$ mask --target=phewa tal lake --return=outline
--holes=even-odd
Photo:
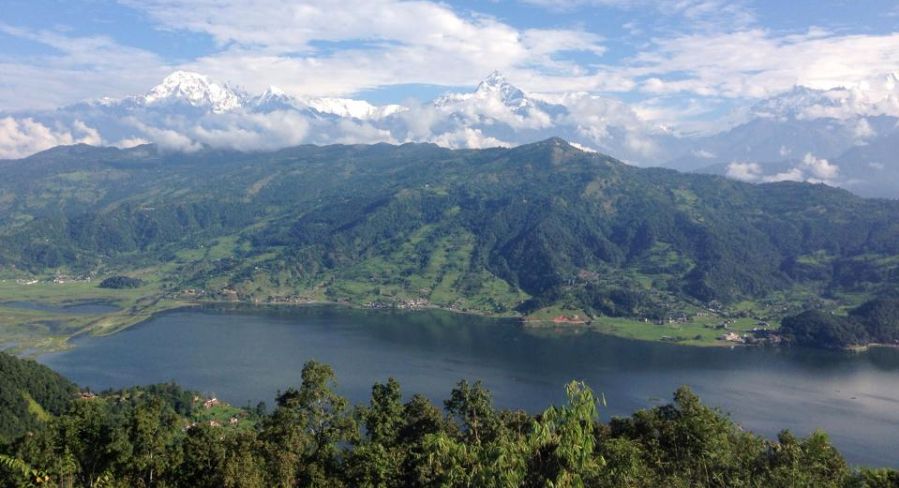
[[[367,402],[372,384],[395,376],[407,396],[423,392],[439,405],[460,379],[480,379],[492,391],[496,405],[538,411],[563,400],[563,385],[573,379],[584,380],[608,401],[601,413],[603,419],[668,402],[678,385],[688,384],[707,404],[721,408],[746,429],[772,438],[784,427],[804,436],[818,428],[824,429],[851,463],[899,467],[899,349],[877,349],[861,354],[790,349],[734,348],[698,348],[626,340],[590,332],[573,333],[528,330],[511,320],[498,320],[435,311],[417,312],[370,311],[328,306],[292,308],[207,307],[169,311],[113,336],[80,338],[73,350],[43,355],[39,360],[80,384],[96,390],[174,380],[185,386],[239,405],[271,403],[277,392],[298,384],[301,365],[313,359],[330,364],[337,373],[339,391],[356,403]]]

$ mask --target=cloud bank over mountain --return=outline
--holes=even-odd
[[[361,99],[330,97],[298,97],[272,86],[257,95],[201,74],[180,70],[172,73],[142,95],[95,99],[55,109],[0,113],[0,158],[18,158],[58,145],[81,143],[127,147],[151,142],[166,150],[191,152],[207,147],[249,151],[272,150],[300,144],[333,144],[430,142],[453,148],[477,148],[518,145],[557,136],[568,140],[585,150],[607,153],[632,164],[666,166],[682,170],[710,172],[749,182],[805,181],[845,187],[865,195],[899,197],[899,179],[884,183],[899,172],[899,78],[892,72],[845,87],[820,90],[800,86],[732,112],[733,123],[710,135],[693,135],[675,131],[644,116],[641,107],[584,92],[530,94],[517,87],[496,71],[471,90],[446,93],[428,102],[376,105]]]
[[[666,130],[640,118],[629,106],[617,101],[583,93],[544,97],[527,94],[507,81],[499,72],[492,73],[471,92],[449,93],[426,103],[375,105],[363,100],[328,97],[294,97],[273,86],[256,96],[197,73],[176,70],[144,95],[101,99],[76,104],[49,111],[26,111],[7,115],[2,148],[2,158],[21,157],[53,145],[78,142],[122,146],[147,141],[172,150],[191,151],[205,146],[241,150],[269,150],[297,144],[431,142],[450,147],[474,148],[516,145],[559,135],[590,149],[606,152],[637,162],[662,162],[665,146],[675,139]]]

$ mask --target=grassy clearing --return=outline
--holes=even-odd
[[[53,417],[28,393],[22,390],[21,394],[28,404],[27,408],[29,413],[42,422],[47,422]]]
[[[225,403],[221,403],[209,408],[196,408],[190,419],[198,424],[205,424],[243,431],[248,431],[253,429],[255,425],[255,421],[247,415],[245,410]]]
[[[598,331],[622,337],[640,340],[654,341],[673,342],[680,344],[698,346],[729,346],[733,344],[718,339],[723,333],[732,332],[742,334],[751,331],[755,326],[756,320],[748,318],[737,319],[724,330],[715,328],[722,319],[714,318],[703,319],[685,323],[677,323],[660,325],[653,323],[624,318],[602,317],[591,322],[590,326]]]
[[[748,333],[757,326],[757,319],[751,318],[728,319],[727,329],[719,328],[725,319],[716,315],[709,315],[698,317],[686,322],[675,322],[660,324],[654,322],[628,318],[602,316],[598,317],[590,317],[585,311],[558,306],[550,306],[537,311],[525,317],[525,325],[535,329],[548,329],[561,332],[568,330],[591,330],[615,336],[638,340],[669,342],[694,346],[728,346],[733,344],[717,338],[729,332],[740,334]]]

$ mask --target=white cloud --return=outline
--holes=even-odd
[[[434,137],[433,142],[444,147],[455,148],[470,148],[475,149],[493,147],[510,147],[514,144],[507,143],[493,137],[485,136],[481,130],[464,127],[451,132],[439,134]]]
[[[202,145],[193,140],[189,137],[176,130],[165,128],[154,127],[141,121],[135,117],[128,117],[122,121],[132,126],[142,132],[146,138],[165,150],[188,152],[193,152],[202,149]]]
[[[610,131],[616,129],[625,133],[623,144],[630,152],[644,160],[655,158],[660,150],[650,136],[659,134],[661,129],[646,121],[629,106],[617,100],[581,92],[555,96],[543,96],[548,100],[565,106],[568,113],[556,119],[555,124],[574,126],[579,134],[598,147],[608,147],[617,136]]]
[[[828,160],[816,157],[810,153],[807,153],[802,160],[802,167],[810,174],[808,181],[825,182],[833,180],[839,175],[839,167],[835,164],[830,163]]]
[[[133,138],[131,142],[146,141],[155,143],[165,149],[189,152],[198,150],[205,146],[246,151],[265,150],[272,150],[299,144],[305,141],[310,128],[310,122],[299,112],[280,110],[264,113],[248,113],[241,110],[221,114],[211,113],[197,119],[174,115],[145,121],[136,116],[124,117],[123,122],[141,132],[141,137]]]
[[[726,169],[726,176],[730,178],[742,181],[753,182],[759,181],[762,176],[763,170],[758,163],[731,162]]]
[[[687,92],[705,96],[712,96],[760,98],[786,91],[797,85],[820,89],[827,89],[860,83],[899,65],[899,33],[880,35],[839,35],[816,29],[797,35],[777,35],[765,29],[755,28],[723,33],[699,33],[654,39],[655,49],[646,50],[636,56],[632,65],[622,69],[634,76],[647,76],[640,89],[652,95]]]
[[[14,52],[0,53],[0,70],[3,88],[0,92],[0,106],[5,110],[52,108],[82,100],[105,96],[124,96],[144,89],[160,79],[170,70],[159,56],[144,50],[122,45],[105,36],[73,36],[57,31],[24,29],[0,22],[0,33],[44,45],[52,49],[52,53],[16,57]]]
[[[792,181],[797,182],[806,181],[806,177],[800,168],[791,168],[789,170],[769,176],[762,176],[759,181],[767,183]]]
[[[878,135],[867,119],[863,118],[859,118],[855,123],[853,127],[853,134],[859,143],[863,143],[868,140]]]
[[[80,143],[95,145],[102,145],[102,139],[97,131],[77,119],[70,127],[49,127],[30,118],[18,119],[11,117],[0,118],[0,158],[9,159],[22,157],[60,145],[70,145]]]
[[[369,0],[350,0],[339,2],[285,2],[273,0],[143,0],[123,2],[145,12],[165,28],[203,33],[212,37],[222,48],[217,52],[192,61],[186,66],[217,78],[237,81],[251,90],[260,91],[270,82],[295,95],[341,96],[365,89],[398,83],[421,83],[456,86],[471,83],[494,69],[523,74],[577,71],[575,62],[557,60],[555,54],[569,50],[588,51],[600,55],[604,50],[599,36],[577,29],[520,29],[481,14],[461,15],[445,4],[425,1]],[[342,43],[336,55],[326,48],[329,43]]]
[[[757,20],[753,10],[747,6],[747,2],[743,0],[523,0],[524,2],[553,10],[572,10],[586,6],[597,6],[614,7],[627,10],[646,9],[653,9],[664,15],[677,16],[691,23],[693,27],[713,28],[717,29],[751,24]]]
[[[241,150],[270,150],[299,144],[304,141],[309,125],[308,121],[298,113],[290,111],[276,111],[268,113],[260,114],[231,113],[221,116],[212,116],[200,120],[198,124],[187,128],[185,132],[191,135],[195,141],[214,147]]]
[[[140,137],[128,137],[116,141],[110,144],[112,146],[124,149],[152,143],[148,140]]]
[[[574,142],[570,142],[569,140],[569,144],[574,147],[584,152],[592,153],[596,153],[597,151],[591,148],[581,144]]]
[[[342,120],[337,123],[336,132],[326,141],[331,143],[350,144],[368,144],[382,142],[393,143],[397,142],[389,130],[377,128],[367,122],[355,120]]]
[[[840,170],[839,166],[824,159],[816,157],[808,152],[802,160],[789,169],[773,174],[766,174],[765,169],[762,165],[752,162],[733,162],[728,165],[725,173],[727,177],[742,181],[767,183],[787,181],[834,184],[838,182]]]

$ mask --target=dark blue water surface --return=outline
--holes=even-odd
[[[899,467],[899,350],[879,349],[861,354],[789,349],[698,348],[625,340],[594,333],[566,334],[528,331],[512,320],[497,320],[439,312],[401,312],[367,311],[327,306],[293,308],[206,307],[167,312],[113,336],[80,338],[75,349],[42,356],[39,360],[82,385],[100,389],[174,380],[186,387],[215,395],[237,405],[271,402],[277,391],[297,384],[303,363],[314,358],[334,366],[341,392],[355,402],[366,402],[372,384],[392,376],[399,380],[406,394],[423,393],[440,403],[459,379],[481,379],[493,393],[496,405],[537,411],[562,400],[564,384],[572,379],[584,380],[608,400],[602,416],[622,415],[669,400],[678,385],[689,384],[708,404],[722,408],[747,429],[771,437],[786,427],[803,436],[818,428],[825,429],[850,462]]]

